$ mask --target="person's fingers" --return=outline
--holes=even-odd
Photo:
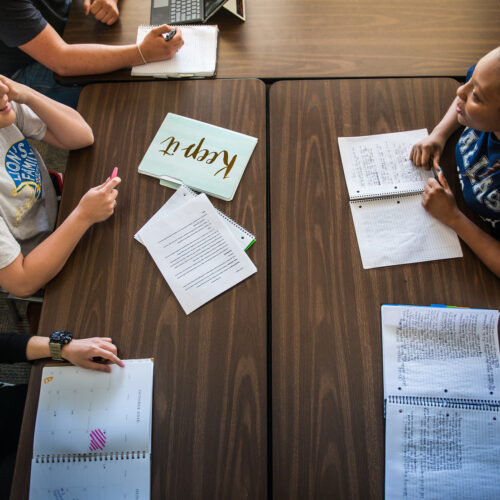
[[[95,353],[93,357],[98,356],[104,359],[106,359],[120,366],[124,366],[123,362],[112,352],[102,347],[98,347],[100,348],[97,348]]]
[[[432,190],[437,188],[441,186],[440,185],[438,181],[434,178],[429,178],[426,186],[429,186],[429,191],[433,191]]]
[[[104,6],[99,2],[93,2],[91,6],[90,11],[94,16],[97,20],[98,19],[98,15],[102,17],[104,15],[105,11]]]
[[[115,23],[118,18],[118,16],[115,12],[111,11],[109,15],[102,20],[102,22],[108,25],[111,25]]]
[[[101,191],[105,190],[106,191],[110,191],[116,187],[121,182],[121,178],[119,177],[115,177],[112,179],[108,177],[105,182],[100,185],[96,186],[95,188]]]
[[[411,150],[410,152],[409,159],[414,163],[415,163],[414,159],[416,155],[416,146],[414,145]]]
[[[121,178],[117,176],[110,180],[108,187],[110,189],[115,189],[121,182]]]
[[[90,0],[84,0],[83,4],[85,11],[85,15],[88,15],[90,11],[91,5],[91,4]]]
[[[151,32],[152,33],[157,36],[166,33],[172,29],[174,29],[165,24],[164,24],[152,29]],[[177,33],[175,37],[174,35],[174,40],[177,36]]]
[[[428,148],[422,148],[422,152],[420,160],[420,164],[427,170],[431,169],[430,168],[429,162],[430,156],[430,152]]]
[[[440,170],[439,164],[440,156],[440,152],[436,150],[434,153],[433,158],[433,165],[437,172],[438,171]]]
[[[439,169],[438,173],[438,177],[440,182],[442,186],[446,191],[451,192],[450,186],[449,185],[441,169]]]

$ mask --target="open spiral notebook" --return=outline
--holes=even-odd
[[[500,469],[500,361],[498,335],[499,311],[475,309],[384,305],[381,309],[382,323],[384,396],[386,423],[386,467],[385,500],[440,499],[497,500],[500,496],[498,473]]]
[[[39,402],[36,421],[30,487],[30,500],[44,500],[49,499],[107,500],[114,498],[137,500],[148,500],[150,496],[150,464],[153,378],[153,361],[149,359],[124,360],[124,369],[113,364],[111,373],[100,372],[67,365],[47,366],[43,369]]]
[[[148,76],[158,78],[184,78],[182,77],[200,78],[214,76],[216,72],[218,37],[218,27],[215,25],[198,25],[192,26],[191,25],[178,27],[182,33],[184,44],[172,59],[153,62],[133,67],[131,72],[132,76]],[[144,38],[154,26],[142,25],[138,27],[137,40],[137,44],[140,44]]]
[[[415,166],[409,159],[412,145],[427,136],[427,129],[368,136],[338,138],[340,153],[350,200],[350,207],[364,269],[418,262],[459,257],[463,255],[458,238],[455,232],[427,213],[421,204],[421,195],[428,178],[433,175],[427,170]]]

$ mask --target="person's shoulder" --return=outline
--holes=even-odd
[[[47,26],[47,21],[32,0],[0,0],[0,38],[8,47],[17,47],[29,42],[41,32]]]

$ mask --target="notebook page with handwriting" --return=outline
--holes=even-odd
[[[440,397],[445,398],[470,398],[484,400],[500,401],[500,366],[499,343],[497,332],[499,313],[492,310],[383,305],[381,309],[382,319],[384,382],[385,395]]]
[[[500,484],[497,477],[500,464],[500,359],[498,335],[499,311],[492,310],[385,305],[381,307],[382,327],[384,383],[384,403],[386,422],[386,500],[428,498],[460,498],[488,500],[500,498]]]
[[[380,199],[370,199],[360,200],[349,202],[356,232],[363,268],[365,269],[443,259],[463,257],[463,253],[456,233],[426,212],[421,203],[421,195],[410,195]]]
[[[338,138],[339,147],[361,259],[364,269],[459,257],[463,256],[459,241],[455,232],[425,212],[421,205],[421,194],[428,180],[432,175],[431,171],[415,166],[409,158],[412,146],[427,135],[427,129],[416,130],[369,136]]]
[[[376,197],[413,192],[422,192],[427,179],[433,175],[427,169],[415,167],[409,158],[410,151],[414,144],[428,135],[426,128],[417,130],[357,137],[344,137],[338,138],[339,147],[349,196],[351,200],[368,197]]]

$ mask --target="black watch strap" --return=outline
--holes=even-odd
[[[49,348],[52,359],[59,361],[63,360],[61,353],[62,351],[62,347],[67,344],[72,340],[72,333],[68,331],[64,330],[60,330],[52,333],[49,338]]]

